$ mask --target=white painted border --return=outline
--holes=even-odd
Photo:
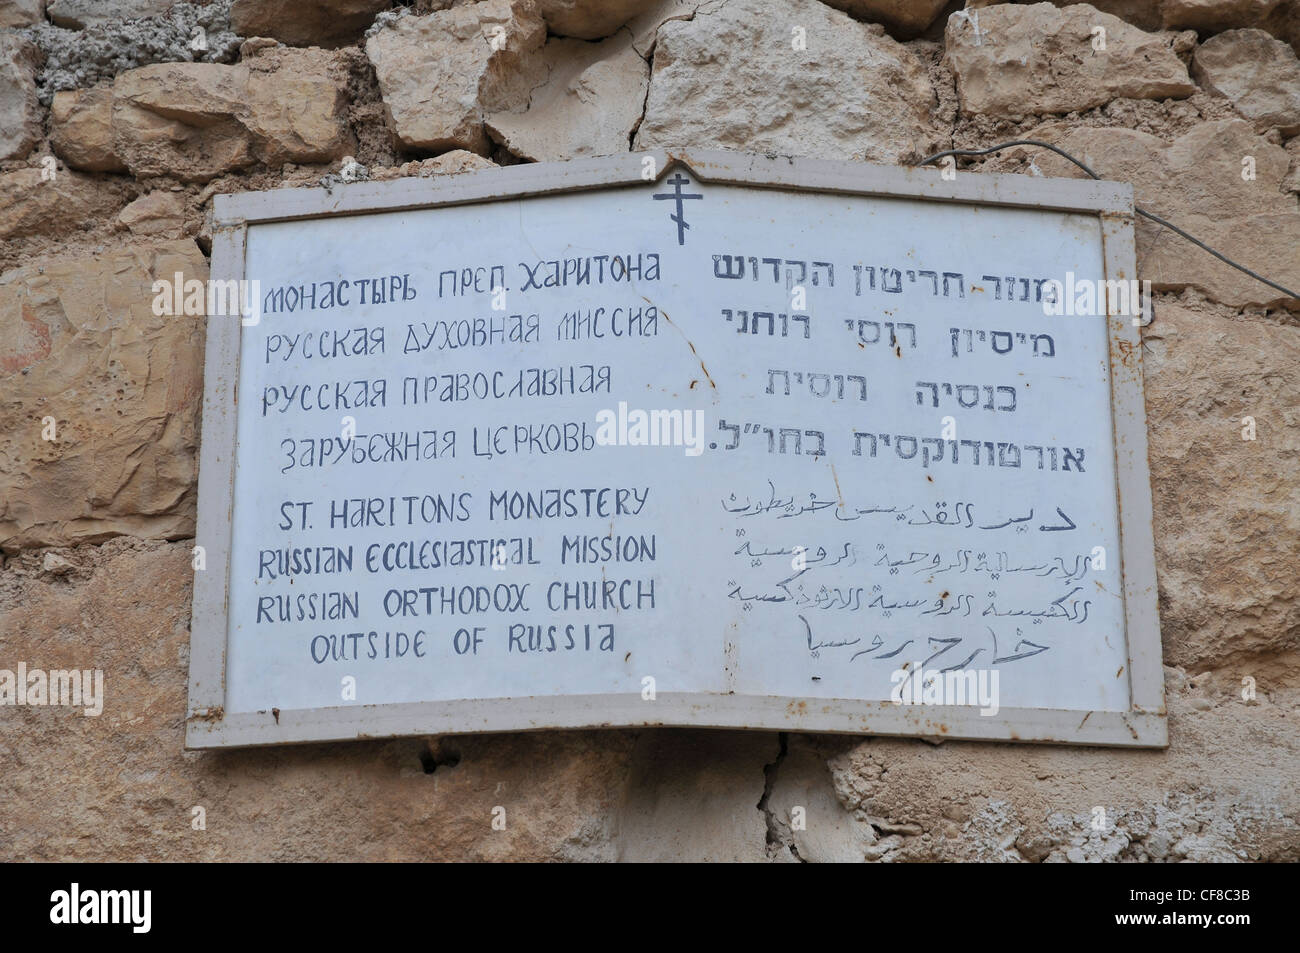
[[[1111,391],[1131,709],[1123,712],[1004,708],[994,717],[982,717],[973,707],[899,706],[880,701],[711,694],[662,694],[652,702],[627,694],[482,699],[225,714],[228,573],[231,539],[241,325],[235,316],[208,321],[197,543],[205,547],[208,568],[194,575],[187,749],[417,735],[559,728],[678,725],[1152,747],[1167,745],[1139,330],[1126,315],[1109,315]],[[643,159],[652,156],[659,179],[679,162],[702,181],[784,189],[1090,213],[1100,217],[1106,279],[1136,278],[1132,188],[1118,182],[961,173],[947,181],[936,170],[695,150],[682,152],[655,151],[560,163],[532,164],[438,178],[411,178],[324,188],[290,189],[214,196],[212,278],[243,280],[247,227],[254,223],[454,205],[643,183]]]

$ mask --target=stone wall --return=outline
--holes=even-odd
[[[1287,287],[1300,285],[1300,0],[1107,0],[1029,4],[916,0],[421,0],[404,6],[383,0],[0,0],[0,663],[104,669],[109,699],[99,719],[58,708],[0,708],[0,855],[5,859],[611,859],[1136,861],[1300,860],[1300,305],[1144,221],[1138,228],[1140,274],[1159,291],[1143,346],[1170,738],[1168,751],[1144,751],[690,730],[545,732],[210,752],[183,751],[204,319],[152,315],[150,286],[157,276],[206,277],[212,195],[285,186],[334,186],[348,157],[371,179],[444,175],[498,165],[681,145],[906,164],[933,150],[1029,137],[1057,143],[1108,177],[1132,182],[1140,203]],[[1019,149],[960,167],[1063,177],[1083,174],[1048,151]],[[791,829],[793,806],[807,811],[807,830]],[[507,807],[506,830],[491,829],[495,806]],[[206,830],[192,829],[193,807],[204,807]]]

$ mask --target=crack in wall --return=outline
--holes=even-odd
[[[769,859],[774,859],[782,849],[788,849],[793,857],[801,862],[807,862],[799,853],[788,827],[779,820],[769,805],[781,767],[788,754],[789,733],[785,732],[778,733],[779,749],[775,760],[763,766],[763,772],[765,781],[763,793],[756,807],[763,815],[765,823],[765,848]]]

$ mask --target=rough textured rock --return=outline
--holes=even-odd
[[[1292,289],[1300,288],[1300,210],[1295,195],[1282,187],[1290,163],[1286,151],[1256,135],[1245,120],[1202,123],[1169,144],[1149,134],[1126,129],[1073,127],[1056,124],[1034,130],[1034,138],[1048,139],[1088,164],[1104,178],[1133,183],[1136,202],[1237,261]],[[1139,277],[1151,280],[1157,289],[1177,290],[1192,286],[1220,302],[1237,306],[1286,301],[1285,296],[1199,250],[1180,237],[1141,218],[1137,227]],[[1035,150],[1034,162],[1043,175],[1083,177],[1083,173],[1064,160],[1043,150]],[[1246,158],[1253,160],[1254,179],[1244,180]]]
[[[486,127],[492,138],[516,156],[537,161],[557,161],[575,157],[605,155],[628,151],[630,137],[640,121],[648,87],[649,67],[633,47],[631,35],[624,33],[597,44],[565,39],[551,40],[541,54],[549,75],[545,85],[533,90],[527,111],[520,113],[494,113],[486,117]]]
[[[108,251],[92,259],[64,261],[12,270],[0,278],[0,471],[0,550],[104,539],[119,534],[172,538],[193,533],[198,412],[202,378],[202,317],[193,315],[154,315],[152,282],[182,273],[186,280],[207,278],[207,264],[192,241]],[[55,440],[43,439],[46,417],[56,418]]]
[[[949,0],[825,0],[829,5],[845,12],[857,19],[883,24],[902,36],[914,36],[924,31],[938,16]]]
[[[285,50],[261,55],[248,64],[158,64],[123,73],[114,84],[112,125],[115,151],[136,176],[171,175],[184,181],[205,181],[227,171],[246,167],[254,163],[327,162],[345,155],[350,144],[346,120],[346,72],[334,55],[320,50]]]
[[[43,21],[45,16],[45,0],[0,0],[0,29],[7,28],[20,28],[32,25]]]
[[[769,844],[780,845],[773,859],[828,863],[859,863],[879,856],[876,831],[868,821],[846,811],[836,796],[825,758],[799,734],[789,740],[789,750],[770,771],[774,776],[764,808],[767,814]]]
[[[695,730],[650,730],[642,733],[632,754],[632,768],[617,827],[618,860],[629,862],[737,862],[765,860],[765,822],[756,807],[764,793],[763,765],[776,759],[778,750],[776,736],[769,734]]]
[[[1145,30],[1157,30],[1165,26],[1161,11],[1162,0],[1093,0],[1091,5],[1104,12],[1109,13]],[[1054,0],[1058,6],[1072,5],[1083,0]],[[988,5],[998,0],[983,0],[980,5]],[[974,2],[967,5],[974,6]]]
[[[1281,4],[1267,17],[1257,24],[1247,23],[1241,26],[1259,26],[1291,45],[1295,52],[1300,56],[1300,0],[1288,0]]]
[[[58,26],[77,29],[104,24],[117,20],[130,20],[155,16],[167,12],[175,0],[49,0],[47,11],[49,19]]]
[[[1300,366],[1300,328],[1220,315],[1162,302],[1152,325],[1144,331],[1144,360],[1162,624],[1166,662],[1199,671],[1242,660],[1292,654],[1297,675],[1300,661],[1300,484],[1295,477],[1300,454],[1300,376],[1287,370]],[[1243,439],[1245,417],[1254,418],[1255,440]]]
[[[166,239],[179,239],[183,235],[185,223],[183,202],[176,193],[165,191],[154,191],[128,204],[118,216],[119,223],[136,236]]]
[[[1171,746],[1167,751],[1133,751],[1118,755],[1113,749],[959,743],[930,746],[912,740],[868,739],[829,758],[835,792],[842,803],[888,835],[874,845],[883,861],[964,860],[1000,862],[1177,861],[1294,861],[1300,854],[1300,832],[1295,819],[1300,808],[1300,742],[1294,728],[1297,698],[1293,688],[1256,707],[1246,705],[1229,684],[1197,709],[1176,684],[1167,680]],[[1092,830],[1095,806],[1105,809],[1105,830]]]
[[[626,24],[628,32],[632,35],[634,49],[648,60],[653,52],[659,29],[664,23],[675,20],[689,20],[694,16],[696,11],[706,0],[657,0],[642,11]]]
[[[1300,134],[1300,60],[1290,46],[1261,30],[1245,29],[1228,31],[1212,37],[1197,48],[1193,62],[1193,73],[1200,84],[1211,91],[1229,98],[1240,113],[1253,121],[1258,131],[1277,126],[1285,137]]]
[[[1288,4],[1290,0],[1161,0],[1161,11],[1163,23],[1167,27],[1195,29],[1199,31],[1216,32],[1241,26],[1255,26]]]
[[[303,46],[331,46],[353,41],[372,24],[377,14],[391,5],[389,0],[235,0],[230,13],[232,29],[241,36],[273,37],[285,43]]]
[[[174,3],[165,13],[136,20],[113,19],[81,30],[70,30],[43,23],[31,29],[31,34],[45,55],[45,61],[38,76],[41,100],[47,106],[55,92],[92,87],[109,81],[123,71],[145,65],[164,62],[228,62],[234,60],[241,39],[229,30],[228,12],[231,0],[212,0],[206,5],[184,2]]]
[[[238,116],[251,135],[254,152],[261,161],[269,165],[285,162],[306,163],[329,162],[347,153],[351,146],[347,122],[347,69],[339,55],[323,51],[283,49],[263,52],[248,64],[247,112]]]
[[[563,860],[763,858],[772,838],[777,855],[808,860],[847,859],[858,851],[871,860],[1138,861],[1300,859],[1300,747],[1294,727],[1298,693],[1262,683],[1258,705],[1246,705],[1234,691],[1250,668],[1228,665],[1220,682],[1167,670],[1172,745],[1166,752],[951,742],[937,746],[910,739],[845,739],[792,735],[783,758],[775,734],[715,731],[560,731],[201,752],[182,751],[194,540],[164,543],[122,538],[98,545],[12,556],[0,572],[0,628],[14,657],[53,667],[95,667],[105,671],[106,704],[98,719],[60,708],[12,708],[4,741],[7,771],[0,772],[0,815],[10,833],[4,855],[39,860]],[[104,825],[104,805],[131,817],[132,823]],[[806,830],[788,830],[794,806],[805,807]],[[206,831],[191,828],[194,806],[204,807]],[[1096,806],[1106,809],[1106,830],[1091,829]],[[490,827],[497,806],[505,810],[506,830]],[[125,752],[122,758],[87,758],[91,751]],[[78,786],[66,784],[69,765],[77,765]]]
[[[117,79],[113,88],[112,123],[114,149],[135,176],[155,176],[168,174],[185,181],[204,181],[229,170],[250,166],[254,161],[250,137],[237,115],[244,111],[248,77],[247,68],[208,64],[158,64],[123,73]]]
[[[35,71],[38,60],[38,49],[24,38],[13,35],[0,35],[0,160],[24,157],[41,139],[41,119],[35,82]]]
[[[608,37],[634,17],[655,4],[655,0],[538,0],[538,8],[550,32],[558,36],[592,40]]]
[[[1156,30],[1166,28],[1198,30],[1207,35],[1234,28],[1255,27],[1265,29],[1290,42],[1296,42],[1289,34],[1300,26],[1300,7],[1295,0],[1092,0],[1091,5],[1146,30]],[[981,8],[1004,2],[1004,0],[966,0],[965,9]],[[1060,7],[1075,5],[1085,0],[1051,0]],[[1016,3],[1035,2],[1035,0],[1011,0]]]
[[[28,168],[0,175],[0,240],[36,235],[56,238],[77,231],[98,216],[114,214],[120,206],[116,195],[96,187],[95,182],[87,177],[56,168],[51,178],[44,169]]]
[[[62,575],[44,571],[39,554],[10,559],[0,576],[0,626],[13,657],[54,667],[101,668],[107,701],[100,717],[85,717],[73,709],[8,708],[4,743],[6,770],[0,773],[0,816],[8,833],[2,852],[8,858],[336,861],[523,860],[611,860],[615,852],[612,838],[634,736],[626,732],[558,732],[200,752],[183,751],[192,581],[191,540],[171,544],[124,539],[62,551],[74,568]],[[193,806],[205,808],[205,831],[192,829]],[[493,809],[504,809],[505,830],[493,829]],[[68,764],[78,763],[78,785],[67,784]],[[122,757],[86,758],[89,752],[123,751]],[[105,810],[131,820],[104,824]],[[761,764],[752,771],[761,787]]]
[[[1068,112],[1089,109],[1120,97],[1142,99],[1190,96],[1195,90],[1186,68],[1172,48],[1170,37],[1148,34],[1086,4],[1058,8],[1049,2],[1030,5],[998,5],[979,10],[977,14],[954,14],[947,23],[946,56],[955,76],[962,110],[1006,116]],[[1094,29],[1104,28],[1105,49],[1094,48]]]
[[[454,150],[434,158],[406,162],[399,166],[373,169],[367,177],[371,180],[387,180],[405,177],[429,177],[458,174],[497,167],[495,163],[480,155],[463,150]]]
[[[547,31],[532,0],[485,0],[477,4],[444,10],[423,17],[405,16],[370,35],[365,48],[377,74],[389,124],[402,148],[438,151],[463,149],[486,155],[490,144],[483,122],[484,112],[523,108],[532,88],[546,79],[540,53]]]
[[[795,0],[782,18],[773,17],[760,0],[733,0],[716,6],[700,7],[692,21],[668,21],[659,29],[645,117],[636,137],[636,148],[671,147],[723,148],[829,158],[896,162],[924,155],[939,139],[930,117],[935,98],[922,63],[905,47],[880,32],[814,0]],[[807,48],[802,51],[792,49],[791,22],[805,27]]]
[[[1300,193],[1300,136],[1288,141],[1286,145],[1287,152],[1290,157],[1290,169],[1282,184],[1284,190],[1294,193]]]
[[[126,167],[113,150],[112,117],[112,87],[97,87],[92,89],[59,92],[55,95],[51,108],[51,145],[57,155],[73,168],[87,171],[118,172],[126,171]]]
[[[474,153],[463,150],[455,150],[431,159],[427,159],[417,163],[411,163],[419,169],[413,173],[422,176],[431,176],[455,174],[496,167],[494,163]]]

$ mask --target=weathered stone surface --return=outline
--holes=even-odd
[[[495,163],[483,157],[465,150],[454,150],[437,157],[403,165],[402,173],[423,176],[433,176],[455,174],[497,167]],[[411,166],[409,173],[405,170]]]
[[[756,808],[765,790],[762,766],[776,759],[779,748],[775,734],[665,729],[642,732],[632,755],[632,768],[617,825],[618,860],[632,862],[686,861],[691,862],[736,862],[765,860],[766,824]]]
[[[347,153],[351,145],[347,124],[347,70],[338,54],[319,50],[283,49],[263,52],[250,62],[247,92],[247,113],[238,116],[251,135],[255,155],[265,164],[330,162]]]
[[[97,87],[92,89],[56,92],[51,108],[51,144],[55,152],[71,167],[87,171],[116,172],[126,171],[126,167],[113,150],[112,117],[112,102],[113,92],[111,87]]]
[[[538,0],[538,8],[550,32],[558,36],[589,40],[600,39],[611,35],[635,16],[655,4],[656,0]]]
[[[390,7],[390,0],[235,0],[231,8],[231,26],[241,36],[273,37],[285,43],[302,46],[333,46],[354,41],[374,20],[377,13]]]
[[[211,0],[205,4],[178,1],[160,14],[132,20],[111,19],[76,31],[42,23],[31,31],[46,58],[37,79],[43,104],[47,105],[55,92],[87,88],[108,84],[121,72],[154,63],[187,61],[228,62],[234,58],[241,40],[230,31],[228,19],[230,0]]]
[[[1246,26],[1259,26],[1285,42],[1289,43],[1295,52],[1300,56],[1300,0],[1284,0],[1268,17],[1264,18],[1259,24],[1242,24]]]
[[[897,33],[907,36],[915,36],[924,31],[937,17],[947,4],[949,0],[823,0],[829,5],[845,12],[856,19],[883,24]]]
[[[628,152],[630,137],[640,120],[648,86],[649,66],[633,47],[631,35],[624,33],[597,44],[567,39],[551,40],[541,54],[550,76],[545,85],[533,91],[527,110],[521,113],[503,112],[485,116],[486,127],[492,138],[518,157],[539,161],[556,160]]]
[[[1297,0],[1092,0],[1091,5],[1104,12],[1109,13],[1145,30],[1174,29],[1191,29],[1210,34],[1235,28],[1256,27],[1265,29],[1288,41],[1288,21],[1300,15]],[[969,10],[993,6],[1006,0],[966,0],[965,9]],[[1077,5],[1084,0],[1052,0],[1058,7]],[[1034,0],[1012,0],[1016,3],[1034,2]]]
[[[60,576],[44,571],[39,554],[13,558],[0,574],[0,630],[5,633],[6,657],[52,668],[97,668],[103,670],[106,699],[102,716],[89,718],[70,708],[6,708],[5,771],[0,772],[0,821],[5,828],[4,858],[337,861],[537,861],[614,859],[613,832],[634,736],[629,732],[551,732],[197,752],[184,752],[193,540],[171,543],[121,539],[62,552],[74,568]],[[193,806],[205,807],[206,831],[191,829]],[[105,805],[131,822],[104,824]],[[504,809],[505,830],[493,829],[493,808]],[[67,784],[68,765],[76,763],[78,784]],[[87,752],[123,754],[91,758]],[[761,786],[761,764],[753,770]]]
[[[27,168],[0,175],[0,240],[31,236],[58,237],[79,230],[97,217],[114,213],[120,205],[116,196],[98,187],[94,181],[78,174],[55,168],[53,177],[43,177],[43,169]]]
[[[775,735],[725,731],[556,731],[186,753],[182,751],[194,539],[171,543],[116,538],[100,546],[61,550],[49,570],[38,551],[11,558],[0,574],[0,624],[10,656],[49,668],[99,668],[105,672],[106,703],[98,719],[60,708],[9,708],[0,786],[0,821],[10,833],[4,855],[35,860],[607,860],[636,857],[761,859],[769,832],[758,809],[767,767],[774,773],[768,816],[804,805],[810,822],[797,847],[801,860],[846,859],[861,844],[868,858],[890,860],[1300,860],[1300,738],[1295,730],[1296,692],[1260,684],[1260,704],[1246,705],[1234,691],[1245,669],[1230,665],[1216,684],[1168,670],[1171,746],[1166,752],[962,742],[933,746],[909,739],[815,739],[793,736],[782,760]],[[191,807],[205,807],[206,831],[191,830]],[[1094,806],[1106,808],[1106,830],[1092,830]],[[133,823],[104,824],[105,804]],[[851,809],[849,829],[831,810],[836,801]],[[506,830],[492,830],[493,808],[505,809]],[[69,765],[76,765],[77,785],[67,784]],[[88,757],[87,752],[118,752],[119,757]],[[862,823],[875,825],[871,844]]]
[[[176,193],[161,190],[151,192],[127,205],[118,216],[118,222],[136,236],[169,239],[179,239],[184,233],[185,220],[183,203]]]
[[[1300,830],[1295,819],[1300,806],[1300,736],[1294,725],[1297,695],[1293,687],[1261,705],[1247,706],[1239,696],[1241,671],[1230,668],[1207,710],[1193,708],[1187,689],[1167,685],[1171,745],[1167,751],[1118,751],[1114,749],[960,743],[931,746],[916,741],[882,738],[866,740],[829,759],[838,800],[888,834],[872,846],[884,861],[964,860],[993,862],[1182,861],[1293,861],[1300,856]],[[1105,808],[1106,830],[1093,831],[1094,808]]]
[[[1290,169],[1282,184],[1284,190],[1294,193],[1300,193],[1300,136],[1289,140],[1286,145],[1286,150],[1290,158]]]
[[[633,18],[625,25],[632,36],[634,48],[647,60],[652,55],[659,28],[665,23],[674,20],[690,20],[699,6],[708,0],[656,0]]]
[[[429,177],[459,174],[497,167],[496,163],[480,155],[464,150],[455,150],[433,158],[408,162],[396,167],[385,167],[371,170],[369,180],[388,180],[405,177]]]
[[[32,25],[43,21],[45,17],[45,0],[0,0],[0,29],[7,28],[20,28]]]
[[[125,534],[170,538],[193,532],[198,412],[201,393],[203,332],[200,315],[154,315],[152,282],[182,273],[186,280],[207,278],[207,265],[193,241],[110,251],[91,259],[63,261],[11,270],[0,279],[0,502],[0,550],[67,544]],[[43,440],[44,418],[56,418],[55,440]]]
[[[1144,331],[1144,363],[1161,613],[1166,662],[1199,671],[1242,660],[1286,653],[1300,654],[1300,487],[1296,463],[1300,458],[1300,375],[1281,369],[1300,367],[1300,329],[1272,324],[1255,318],[1230,318],[1161,301],[1153,324]],[[1255,440],[1244,439],[1247,417],[1254,418]]]
[[[112,123],[115,150],[136,177],[170,175],[185,181],[205,181],[227,171],[246,167],[258,161],[273,165],[287,162],[324,163],[341,157],[350,147],[346,119],[346,74],[335,54],[319,50],[283,50],[265,52],[249,63],[236,65],[173,63],[148,66],[119,75],[114,85]]]
[[[1290,288],[1300,288],[1300,210],[1295,197],[1281,185],[1290,165],[1286,151],[1257,136],[1245,120],[1203,123],[1170,144],[1145,133],[1127,129],[1048,126],[1034,131],[1034,138],[1046,138],[1090,165],[1104,178],[1133,183],[1137,202],[1233,259]],[[1137,228],[1139,278],[1150,279],[1158,290],[1178,290],[1190,286],[1223,303],[1234,305],[1263,304],[1284,301],[1285,296],[1210,256],[1173,233],[1141,218]],[[1083,172],[1046,150],[1035,150],[1034,161],[1044,175],[1083,177]],[[1255,179],[1243,179],[1245,157],[1253,160]]]
[[[1048,2],[1029,5],[1003,4],[982,9],[976,14],[957,13],[949,18],[946,33],[946,57],[956,77],[961,109],[970,112],[1009,116],[1068,112],[1096,107],[1118,97],[1143,99],[1190,96],[1196,89],[1166,36],[1149,34],[1083,3],[1059,8]],[[1105,49],[1094,48],[1094,28],[1104,28]]]
[[[406,16],[373,33],[366,42],[366,52],[376,70],[389,125],[403,148],[437,151],[463,149],[486,155],[491,145],[483,123],[484,112],[523,108],[532,88],[546,79],[540,53],[547,31],[532,0],[484,0],[480,3],[439,11],[424,17]]]
[[[18,35],[0,35],[0,160],[23,157],[39,142],[41,135],[41,119],[35,81],[35,72],[39,55],[36,46]]]
[[[725,148],[839,159],[864,159],[895,162],[924,155],[940,139],[930,117],[935,98],[923,65],[904,45],[814,0],[795,0],[776,18],[761,0],[730,0],[721,5],[700,8],[692,21],[668,21],[659,29],[645,117],[636,137],[636,148],[669,147]],[[805,27],[807,50],[792,50],[791,23]]]
[[[153,16],[167,12],[176,0],[49,0],[47,11],[50,20],[57,25],[67,28],[79,29],[105,24],[115,20],[127,20]]]
[[[1161,11],[1162,0],[1093,0],[1091,5],[1102,11],[1116,16],[1128,23],[1146,30],[1158,30],[1165,26]],[[1074,5],[1082,0],[1052,0],[1059,6]],[[986,0],[980,5],[989,5],[999,0]]]
[[[204,181],[230,170],[247,167],[254,163],[250,136],[236,116],[245,110],[243,93],[247,90],[248,72],[245,66],[175,63],[147,66],[121,74],[114,83],[112,117],[114,150],[136,177],[170,175],[183,181]]]
[[[775,775],[765,807],[770,836],[792,860],[828,863],[860,863],[884,851],[875,847],[878,837],[869,822],[846,811],[837,798],[825,759],[798,734],[790,739],[788,753],[773,770]],[[777,860],[785,860],[778,851]]]
[[[1261,30],[1245,29],[1224,32],[1210,38],[1196,49],[1192,70],[1198,82],[1211,91],[1229,98],[1240,113],[1253,121],[1257,130],[1263,131],[1277,126],[1286,137],[1300,133],[1300,61],[1290,46]]]
[[[1214,32],[1240,27],[1256,26],[1285,5],[1289,0],[1161,0],[1161,10],[1163,22],[1166,27],[1194,29],[1199,31]]]

